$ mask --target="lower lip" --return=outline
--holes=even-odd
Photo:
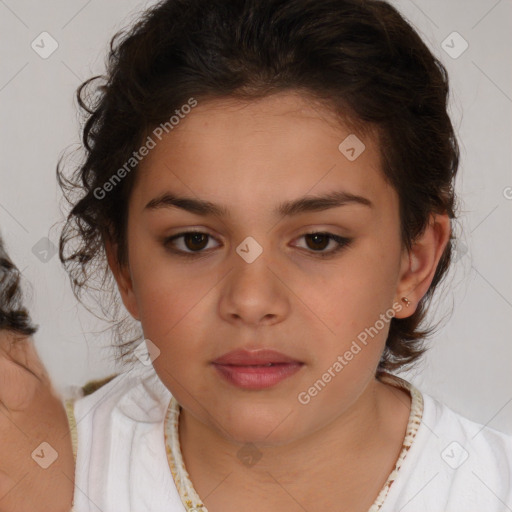
[[[223,365],[214,363],[216,370],[228,381],[239,388],[255,390],[268,388],[275,385],[296,373],[303,365],[300,363],[288,363],[276,364],[272,366],[247,366]]]

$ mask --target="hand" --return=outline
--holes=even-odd
[[[69,512],[71,508],[74,488],[74,462],[68,421],[62,401],[53,388],[48,375],[37,354],[31,338],[17,335],[9,331],[0,331],[0,512]]]

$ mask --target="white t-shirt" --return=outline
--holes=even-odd
[[[121,374],[93,393],[75,401],[73,409],[78,441],[73,512],[183,512],[187,510],[180,497],[170,470],[164,439],[164,422],[171,395],[152,367],[139,363],[131,370]],[[421,394],[423,398],[423,417],[413,441],[379,512],[512,512],[512,436],[481,425],[463,417],[427,394]]]

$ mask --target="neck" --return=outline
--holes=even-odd
[[[410,412],[410,399],[408,393],[384,384],[374,379],[353,404],[320,429],[292,442],[271,446],[246,445],[244,450],[258,459],[256,464],[248,464],[238,455],[242,445],[227,438],[217,431],[198,421],[182,409],[180,417],[179,431],[183,457],[188,472],[195,488],[200,496],[208,496],[216,485],[223,481],[222,492],[232,495],[236,489],[243,489],[246,495],[252,492],[255,498],[269,492],[269,488],[275,489],[278,494],[283,492],[280,485],[301,495],[304,501],[308,499],[306,489],[318,496],[318,489],[322,488],[329,492],[329,481],[348,503],[350,495],[368,494],[369,478],[374,478],[376,473],[368,470],[369,466],[377,468],[377,493],[385,482],[400,452]],[[333,480],[333,475],[344,476]]]

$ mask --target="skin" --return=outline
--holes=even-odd
[[[395,315],[400,318],[411,315],[432,281],[435,269],[449,238],[450,224],[447,215],[436,215],[409,254],[401,247],[397,192],[383,179],[377,143],[371,133],[357,134],[367,149],[352,163],[337,148],[352,131],[318,105],[290,91],[256,101],[218,100],[201,103],[147,155],[141,164],[129,206],[128,227],[128,265],[119,268],[114,258],[116,246],[107,242],[107,254],[126,308],[142,325],[144,333],[161,351],[153,364],[159,376],[181,405],[180,436],[185,463],[195,488],[211,512],[247,510],[258,512],[340,509],[367,511],[385,482],[400,452],[410,411],[410,394],[375,380],[374,374],[385,345],[388,323],[308,405],[301,404],[296,396],[311,387],[361,333],[405,295],[412,303]],[[237,348],[273,348],[304,363],[299,372],[269,389],[241,390],[221,378],[210,362]],[[341,190],[362,196],[372,201],[373,207],[353,203],[319,212],[307,212],[288,218],[272,214],[280,202]],[[165,192],[206,200],[227,207],[230,217],[201,216],[176,208],[144,209],[147,203]],[[352,238],[352,243],[324,260],[317,253],[333,251],[335,241],[317,245],[303,235],[312,230]],[[264,250],[252,264],[241,258],[234,249],[250,235]],[[181,238],[165,245],[165,239],[191,228],[212,236],[202,245]],[[245,443],[253,443],[262,455],[257,464],[248,467],[236,455]],[[172,252],[169,247],[191,253],[200,246],[202,253],[187,259]]]
[[[44,512],[48,511],[67,512],[71,509],[74,485],[74,461],[67,417],[61,399],[52,387],[49,377],[37,354],[31,337],[18,336],[8,331],[0,331],[0,512]],[[55,461],[45,469],[36,463],[32,454],[46,460],[51,452],[46,448],[35,450],[44,442],[48,443],[58,455]]]

